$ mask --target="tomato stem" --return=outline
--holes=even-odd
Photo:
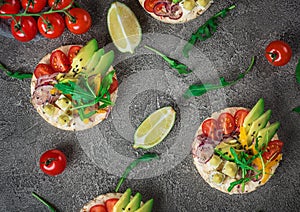
[[[68,16],[68,17],[72,23],[76,23],[76,18],[69,13],[68,11],[64,11],[65,15]]]
[[[57,212],[57,210],[53,207],[55,206],[53,206],[37,194],[34,192],[32,192],[32,196],[33,196],[42,203],[46,206],[48,207],[51,212]]]
[[[49,166],[52,162],[56,160],[55,158],[49,158],[44,162],[42,163],[45,164],[47,166]]]
[[[278,58],[278,54],[273,52],[267,52],[267,54],[269,54],[272,59],[272,63],[273,62]]]

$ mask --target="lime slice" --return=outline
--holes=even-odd
[[[119,51],[123,52],[127,52],[134,53],[134,49],[138,46],[141,40],[142,34],[140,25],[134,13],[124,3],[117,2],[112,3],[108,13],[107,21],[109,32],[113,42]]]
[[[137,148],[148,149],[160,143],[168,134],[174,125],[176,113],[172,107],[165,107],[156,111],[146,118],[138,128],[135,133],[134,138],[134,143],[133,148]]]

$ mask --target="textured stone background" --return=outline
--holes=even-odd
[[[162,175],[146,179],[128,179],[120,190],[124,191],[127,186],[143,193],[143,201],[153,197],[155,200],[154,211],[165,212],[186,211],[190,212],[205,211],[299,211],[300,180],[299,134],[300,115],[290,111],[300,104],[299,89],[295,79],[295,69],[300,53],[300,8],[298,0],[272,1],[245,0],[235,1],[218,1],[201,17],[183,25],[169,25],[158,22],[145,12],[136,0],[123,1],[136,13],[144,33],[159,33],[168,34],[185,39],[211,16],[230,4],[235,3],[237,7],[229,16],[222,20],[219,29],[211,39],[196,45],[213,64],[218,75],[232,79],[247,66],[252,55],[257,55],[257,60],[254,71],[236,85],[211,94],[219,94],[224,98],[220,101],[227,106],[239,106],[250,107],[262,96],[265,100],[266,107],[273,110],[272,121],[279,120],[281,124],[279,135],[285,143],[283,151],[284,158],[272,179],[263,187],[250,194],[230,196],[210,188],[197,173],[189,154],[176,166]],[[83,204],[97,195],[113,191],[120,177],[100,168],[84,151],[75,134],[71,132],[64,132],[49,125],[37,114],[29,102],[30,94],[30,80],[20,81],[8,78],[4,74],[0,74],[0,205],[0,211],[47,211],[47,209],[30,195],[33,190],[55,205],[61,211],[79,211]],[[92,14],[94,24],[89,32],[82,36],[72,35],[67,30],[61,38],[53,40],[41,39],[27,43],[21,43],[11,38],[0,37],[0,61],[11,70],[32,72],[39,60],[47,53],[61,45],[70,44],[83,44],[92,38],[96,38],[101,46],[111,43],[106,24],[106,14],[112,1],[91,1],[81,1],[82,6]],[[150,113],[155,110],[155,101],[161,105],[170,104],[176,108],[176,100],[172,99],[168,92],[155,91],[155,85],[152,90],[137,95],[130,104],[123,107],[130,107],[130,121],[134,128]],[[48,177],[40,171],[38,165],[38,158],[45,150],[57,148],[65,152],[68,158],[68,166],[64,173],[56,177]],[[263,53],[267,44],[274,39],[280,39],[290,43],[294,54],[289,64],[280,68],[271,66],[264,58]],[[158,57],[134,58],[116,66],[121,84],[132,74],[147,67],[151,68],[166,69]],[[208,94],[192,100],[193,107],[198,111],[199,123],[214,110],[220,109],[225,105],[212,102]],[[178,115],[174,129],[168,139],[154,150],[160,153],[168,152],[171,138],[179,134],[183,118],[177,107]],[[112,142],[117,139],[108,132],[106,137],[116,151],[125,155],[134,154],[129,140],[122,141],[120,146]],[[106,122],[97,127],[110,131],[114,116],[110,116]],[[189,146],[192,140],[187,139],[185,144]],[[120,89],[120,97],[127,89]],[[189,126],[193,131],[198,126]],[[146,102],[152,107],[145,107]],[[148,60],[155,60],[151,64]]]

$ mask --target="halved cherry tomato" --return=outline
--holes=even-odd
[[[73,60],[73,59],[78,53],[82,47],[80,46],[72,46],[69,50],[68,54],[68,58],[70,62],[71,64]]]
[[[21,5],[20,7],[20,3],[19,0],[3,0],[5,1],[0,1],[0,14],[16,14],[19,12]],[[10,19],[12,17],[10,16],[0,16],[0,18],[6,19]]]
[[[44,152],[40,158],[40,167],[43,172],[49,175],[54,176],[59,174],[63,172],[66,167],[67,163],[67,160],[65,154],[59,150],[55,149],[54,149]]]
[[[236,111],[236,112],[234,116],[234,119],[236,127],[240,128],[243,124],[245,118],[249,112],[248,110],[243,109]]]
[[[89,212],[107,212],[106,207],[103,205],[97,204],[99,205],[94,205],[94,206],[90,208]]]
[[[111,85],[110,86],[109,90],[108,90],[110,94],[114,92],[118,87],[118,80],[115,78],[113,78],[113,81]]]
[[[48,0],[48,5],[55,10],[61,10],[63,9],[72,3],[72,0]]]
[[[92,22],[92,20],[90,14],[85,10],[81,8],[71,8],[73,9],[69,10],[69,15],[66,15],[65,18],[66,25],[69,30],[70,31],[75,34],[81,34],[85,33],[90,29]]]
[[[159,2],[159,0],[145,0],[144,4],[144,8],[149,12],[154,12],[153,7],[154,9],[155,4]]]
[[[56,38],[60,36],[61,36],[64,31],[65,27],[65,23],[63,17],[58,13],[53,13],[49,14],[45,14],[39,17],[38,20],[38,27],[39,31],[44,37],[49,38]]]
[[[41,76],[46,75],[50,75],[54,73],[55,73],[55,72],[49,64],[38,64],[34,71],[34,75],[37,79],[38,78]]]
[[[203,134],[207,137],[214,137],[216,132],[217,132],[218,128],[217,121],[215,119],[211,118],[210,119],[206,119],[203,123],[202,126],[202,130]]]
[[[223,134],[227,135],[231,133],[235,128],[235,121],[233,116],[229,113],[222,113],[218,118],[218,128],[223,130]]]
[[[47,0],[22,0],[21,3],[24,10],[26,9],[27,5],[29,5],[28,10],[26,10],[30,13],[38,13],[46,6],[47,2]]]
[[[271,42],[267,47],[265,51],[265,56],[269,62],[275,66],[282,66],[286,64],[290,61],[292,54],[292,50],[290,46],[286,43],[282,41],[278,40]]]
[[[57,51],[52,52],[50,59],[50,63],[52,68],[53,68],[55,72],[68,72],[70,70],[71,66],[70,62],[67,56],[60,50],[55,50]]]
[[[283,145],[284,145],[282,141],[278,140],[274,140],[269,142],[267,147],[265,151],[262,156],[265,160],[270,160],[271,158],[271,161],[275,159],[282,151]]]
[[[108,212],[113,212],[113,208],[116,203],[117,203],[119,199],[115,198],[111,198],[113,199],[108,199],[105,203],[105,204],[107,211]]]
[[[14,18],[11,22],[11,30],[12,34],[15,38],[16,39],[22,42],[27,42],[33,39],[36,35],[38,30],[37,25],[37,24],[34,18],[30,16],[25,16],[19,17],[19,16]]]

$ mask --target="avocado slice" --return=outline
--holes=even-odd
[[[107,71],[108,71],[114,60],[114,50],[113,52],[112,50],[108,52],[101,57],[100,60],[96,66],[94,72],[90,72],[88,73],[89,75],[90,76],[94,74],[101,74],[101,76],[105,76]]]
[[[141,207],[134,212],[151,212],[152,211],[153,203],[153,199],[148,200],[144,205],[141,206],[143,207]]]
[[[269,142],[273,137],[276,133],[279,128],[280,124],[279,122],[275,122],[269,126],[260,130],[259,131],[256,138],[258,143],[258,150],[262,149],[263,146],[267,146]]]
[[[136,194],[133,198],[128,204],[125,209],[124,212],[131,212],[137,210],[139,207],[140,209],[141,198],[142,200],[142,195],[140,193],[136,193]]]
[[[96,66],[100,60],[100,59],[104,54],[105,53],[103,48],[100,49],[95,52],[94,53],[92,57],[89,61],[87,65],[86,66],[86,70],[87,72],[91,72],[94,71],[94,70]]]
[[[261,97],[261,99],[259,99],[255,106],[254,106],[245,118],[243,125],[246,131],[246,133],[248,133],[253,122],[263,114],[264,108],[264,101]]]
[[[130,201],[131,193],[132,193],[130,188],[128,188],[118,201],[114,206],[113,208],[113,212],[123,212]]]
[[[256,138],[257,135],[259,130],[264,129],[267,124],[271,116],[272,111],[270,110],[267,111],[257,119],[253,122],[251,126],[247,136],[248,142],[248,146],[252,144],[253,138]]]

